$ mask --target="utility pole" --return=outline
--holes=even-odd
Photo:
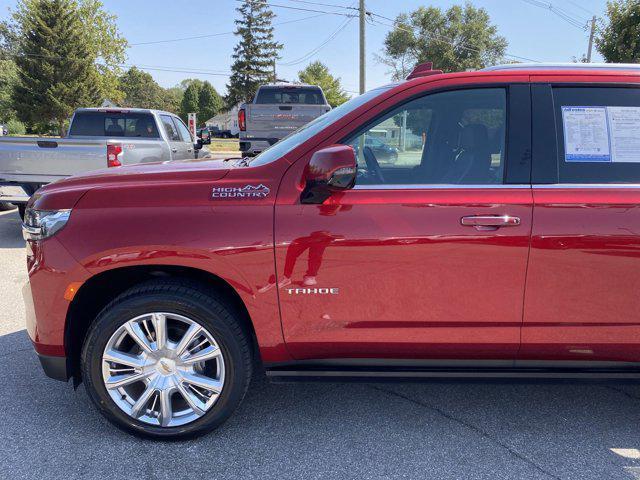
[[[360,78],[359,87],[360,94],[364,93],[366,89],[366,60],[365,37],[366,17],[365,0],[359,0],[359,42],[360,46],[359,57]]]
[[[592,18],[591,23],[591,28],[588,47],[587,58],[587,63],[591,63],[592,55],[593,43],[595,34],[596,26],[596,17],[595,14]]]

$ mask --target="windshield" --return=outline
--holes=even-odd
[[[394,87],[397,84],[390,84],[367,92],[350,100],[310,122],[284,138],[260,154],[251,162],[251,166],[257,166],[269,163],[281,157],[304,142],[318,133],[326,127],[332,124],[340,118]]]

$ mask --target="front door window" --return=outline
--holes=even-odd
[[[358,155],[358,185],[382,185],[386,184],[409,185],[451,184],[466,185],[490,185],[503,183],[505,154],[506,118],[506,91],[502,88],[488,88],[437,93],[413,100],[395,109],[344,142],[353,146]]]

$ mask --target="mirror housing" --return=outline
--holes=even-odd
[[[316,151],[311,158],[304,171],[304,178],[306,185],[301,197],[301,202],[308,204],[319,204],[324,202],[332,193],[349,189],[355,185],[357,167],[355,150],[350,145],[333,145]]]
[[[194,149],[197,150],[201,150],[203,147],[203,143],[201,138],[198,138],[194,144]]]

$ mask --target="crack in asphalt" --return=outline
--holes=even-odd
[[[377,386],[370,386],[370,388],[398,397],[416,405],[432,410],[445,418],[473,431],[494,444],[502,448],[519,460],[524,462],[533,467],[541,473],[556,480],[562,480],[562,478],[544,469],[532,460],[525,456],[506,444],[493,437],[479,427],[456,417],[435,406],[419,400],[417,400],[401,393],[392,390],[388,390]]]

